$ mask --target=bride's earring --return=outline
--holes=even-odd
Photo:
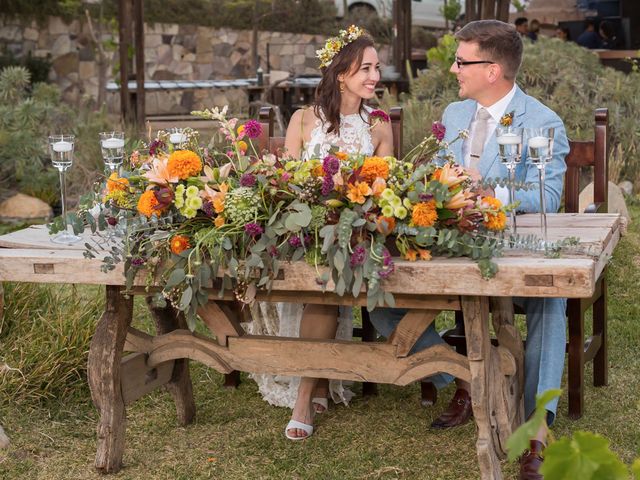
[[[344,94],[345,90],[345,87],[344,82],[340,82],[339,90],[341,94]]]

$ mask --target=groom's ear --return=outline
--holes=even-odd
[[[500,79],[503,75],[503,73],[501,65],[497,63],[494,63],[489,65],[488,72],[488,78],[490,83],[494,83]]]

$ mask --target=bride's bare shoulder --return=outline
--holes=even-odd
[[[315,110],[312,106],[308,106],[295,111],[292,116],[289,123],[291,125],[300,125],[302,124],[306,127],[314,126],[319,118],[316,114]]]

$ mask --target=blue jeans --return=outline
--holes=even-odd
[[[527,336],[525,354],[525,378],[524,393],[525,419],[533,413],[536,395],[550,389],[560,388],[564,365],[566,338],[566,298],[546,298],[516,297],[513,302],[525,310],[527,322]],[[371,321],[380,334],[388,338],[408,310],[404,309],[377,308],[369,314]],[[415,353],[431,346],[444,343],[432,323],[417,341],[410,353]],[[445,373],[440,373],[427,379],[440,389],[449,384],[454,377]],[[545,405],[548,412],[548,424],[552,423],[556,414],[558,402],[557,398]]]

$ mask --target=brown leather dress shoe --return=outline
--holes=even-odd
[[[469,392],[463,389],[457,389],[446,411],[437,418],[431,425],[432,428],[443,429],[455,427],[467,423],[472,415],[472,411],[471,398]]]
[[[520,467],[519,480],[543,480],[543,476],[539,473],[539,469],[543,462],[542,452],[544,448],[544,444],[542,442],[534,440],[530,440],[530,450],[525,452],[520,459]]]

